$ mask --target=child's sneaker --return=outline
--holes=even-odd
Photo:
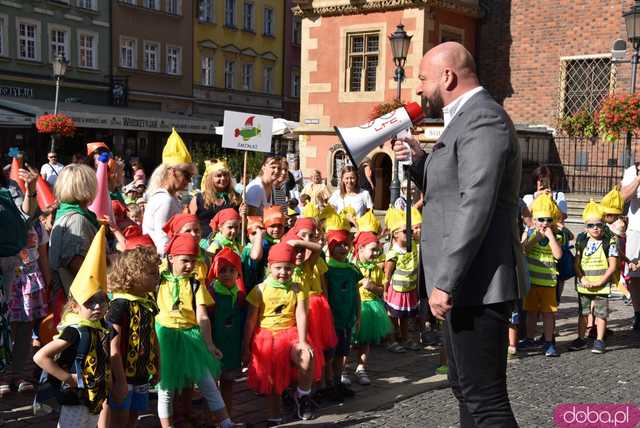
[[[604,342],[604,341],[596,339],[593,344],[592,353],[597,354],[603,354],[605,351],[606,346]]]
[[[547,357],[558,357],[559,355],[558,351],[557,351],[554,343],[552,342],[546,342],[544,346],[544,350],[546,358]]]
[[[309,394],[299,397],[298,394],[295,394],[295,401],[296,405],[297,415],[300,420],[308,420],[313,418],[314,414],[312,408],[314,407]]]
[[[529,338],[525,338],[518,341],[517,348],[519,350],[529,350],[539,346],[535,341]]]
[[[514,359],[518,358],[518,355],[517,350],[515,346],[509,346],[508,349],[508,354],[507,352],[508,359]]]
[[[360,369],[355,371],[355,374],[357,378],[360,385],[367,386],[371,384],[371,382],[365,370],[366,369]]]
[[[582,338],[578,338],[571,342],[571,343],[568,348],[569,351],[577,351],[581,350],[586,349],[588,344],[586,340]]]
[[[350,378],[349,377],[346,372],[343,372],[341,375],[341,384],[347,386],[347,387],[351,386],[352,383]]]

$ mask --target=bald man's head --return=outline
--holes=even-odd
[[[469,51],[462,44],[455,42],[445,42],[434,47],[425,54],[421,62],[419,78],[420,84],[417,93],[427,99],[432,108],[438,110],[465,92],[479,85],[476,70],[475,62]]]

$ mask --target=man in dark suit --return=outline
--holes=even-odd
[[[422,263],[431,312],[444,322],[444,334],[449,363],[449,380],[459,404],[461,427],[517,427],[508,398],[506,380],[507,331],[514,300],[520,296],[518,287],[522,273],[522,260],[517,223],[521,165],[521,159],[515,129],[508,115],[479,84],[472,55],[461,44],[450,42],[438,45],[426,53],[420,64],[418,94],[428,101],[429,108],[443,111],[445,130],[428,156],[415,139],[407,139],[409,148],[400,144],[394,144],[395,153],[401,161],[412,155],[411,175],[424,194],[424,201],[421,245]]]

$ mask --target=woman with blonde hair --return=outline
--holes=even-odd
[[[147,201],[142,224],[143,233],[149,235],[153,241],[159,254],[163,255],[169,239],[163,227],[172,216],[182,211],[182,204],[178,197],[178,193],[186,189],[196,171],[191,156],[179,134],[173,129],[172,133],[168,139],[162,153],[162,164],[157,167],[152,174],[149,181],[148,189],[145,195]]]
[[[199,220],[203,237],[207,237],[211,232],[211,228],[209,224],[212,218],[220,211],[227,208],[232,208],[239,210],[241,203],[241,196],[234,190],[235,183],[230,173],[230,169],[226,161],[222,159],[205,160],[205,170],[201,182],[201,192],[196,195],[191,201],[189,208],[189,212],[196,215]]]
[[[50,237],[49,260],[54,288],[61,285],[67,295],[69,287],[79,269],[99,227],[98,221],[94,213],[87,208],[93,201],[96,195],[97,183],[95,171],[88,166],[79,164],[70,164],[63,169],[56,182],[55,193],[59,204]]]

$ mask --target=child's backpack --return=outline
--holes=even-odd
[[[0,189],[0,225],[2,225],[0,236],[0,257],[9,257],[17,254],[26,246],[27,232],[27,226],[21,214],[15,205],[14,201],[9,191],[5,189]]]
[[[84,388],[82,373],[83,363],[91,344],[91,334],[87,327],[83,327],[75,325],[70,326],[78,331],[80,338],[78,343],[76,355],[73,362],[69,368],[69,372],[77,375],[77,381],[78,387],[75,392],[67,385],[60,382],[59,386],[57,379],[52,383],[47,372],[43,370],[40,377],[36,394],[34,398],[33,407],[34,414],[45,413],[49,413],[51,408],[57,404],[60,405],[72,394],[77,395],[78,391]]]
[[[589,238],[586,232],[582,232],[577,235],[575,244],[576,256],[581,255],[586,247]],[[603,237],[602,242],[603,249],[606,255],[608,255],[612,236],[608,233],[605,232]]]
[[[566,281],[576,276],[575,267],[575,258],[571,250],[572,247],[568,239],[568,234],[563,230],[562,234],[563,236],[562,252],[562,256],[558,262],[557,266],[558,270],[558,281]]]

